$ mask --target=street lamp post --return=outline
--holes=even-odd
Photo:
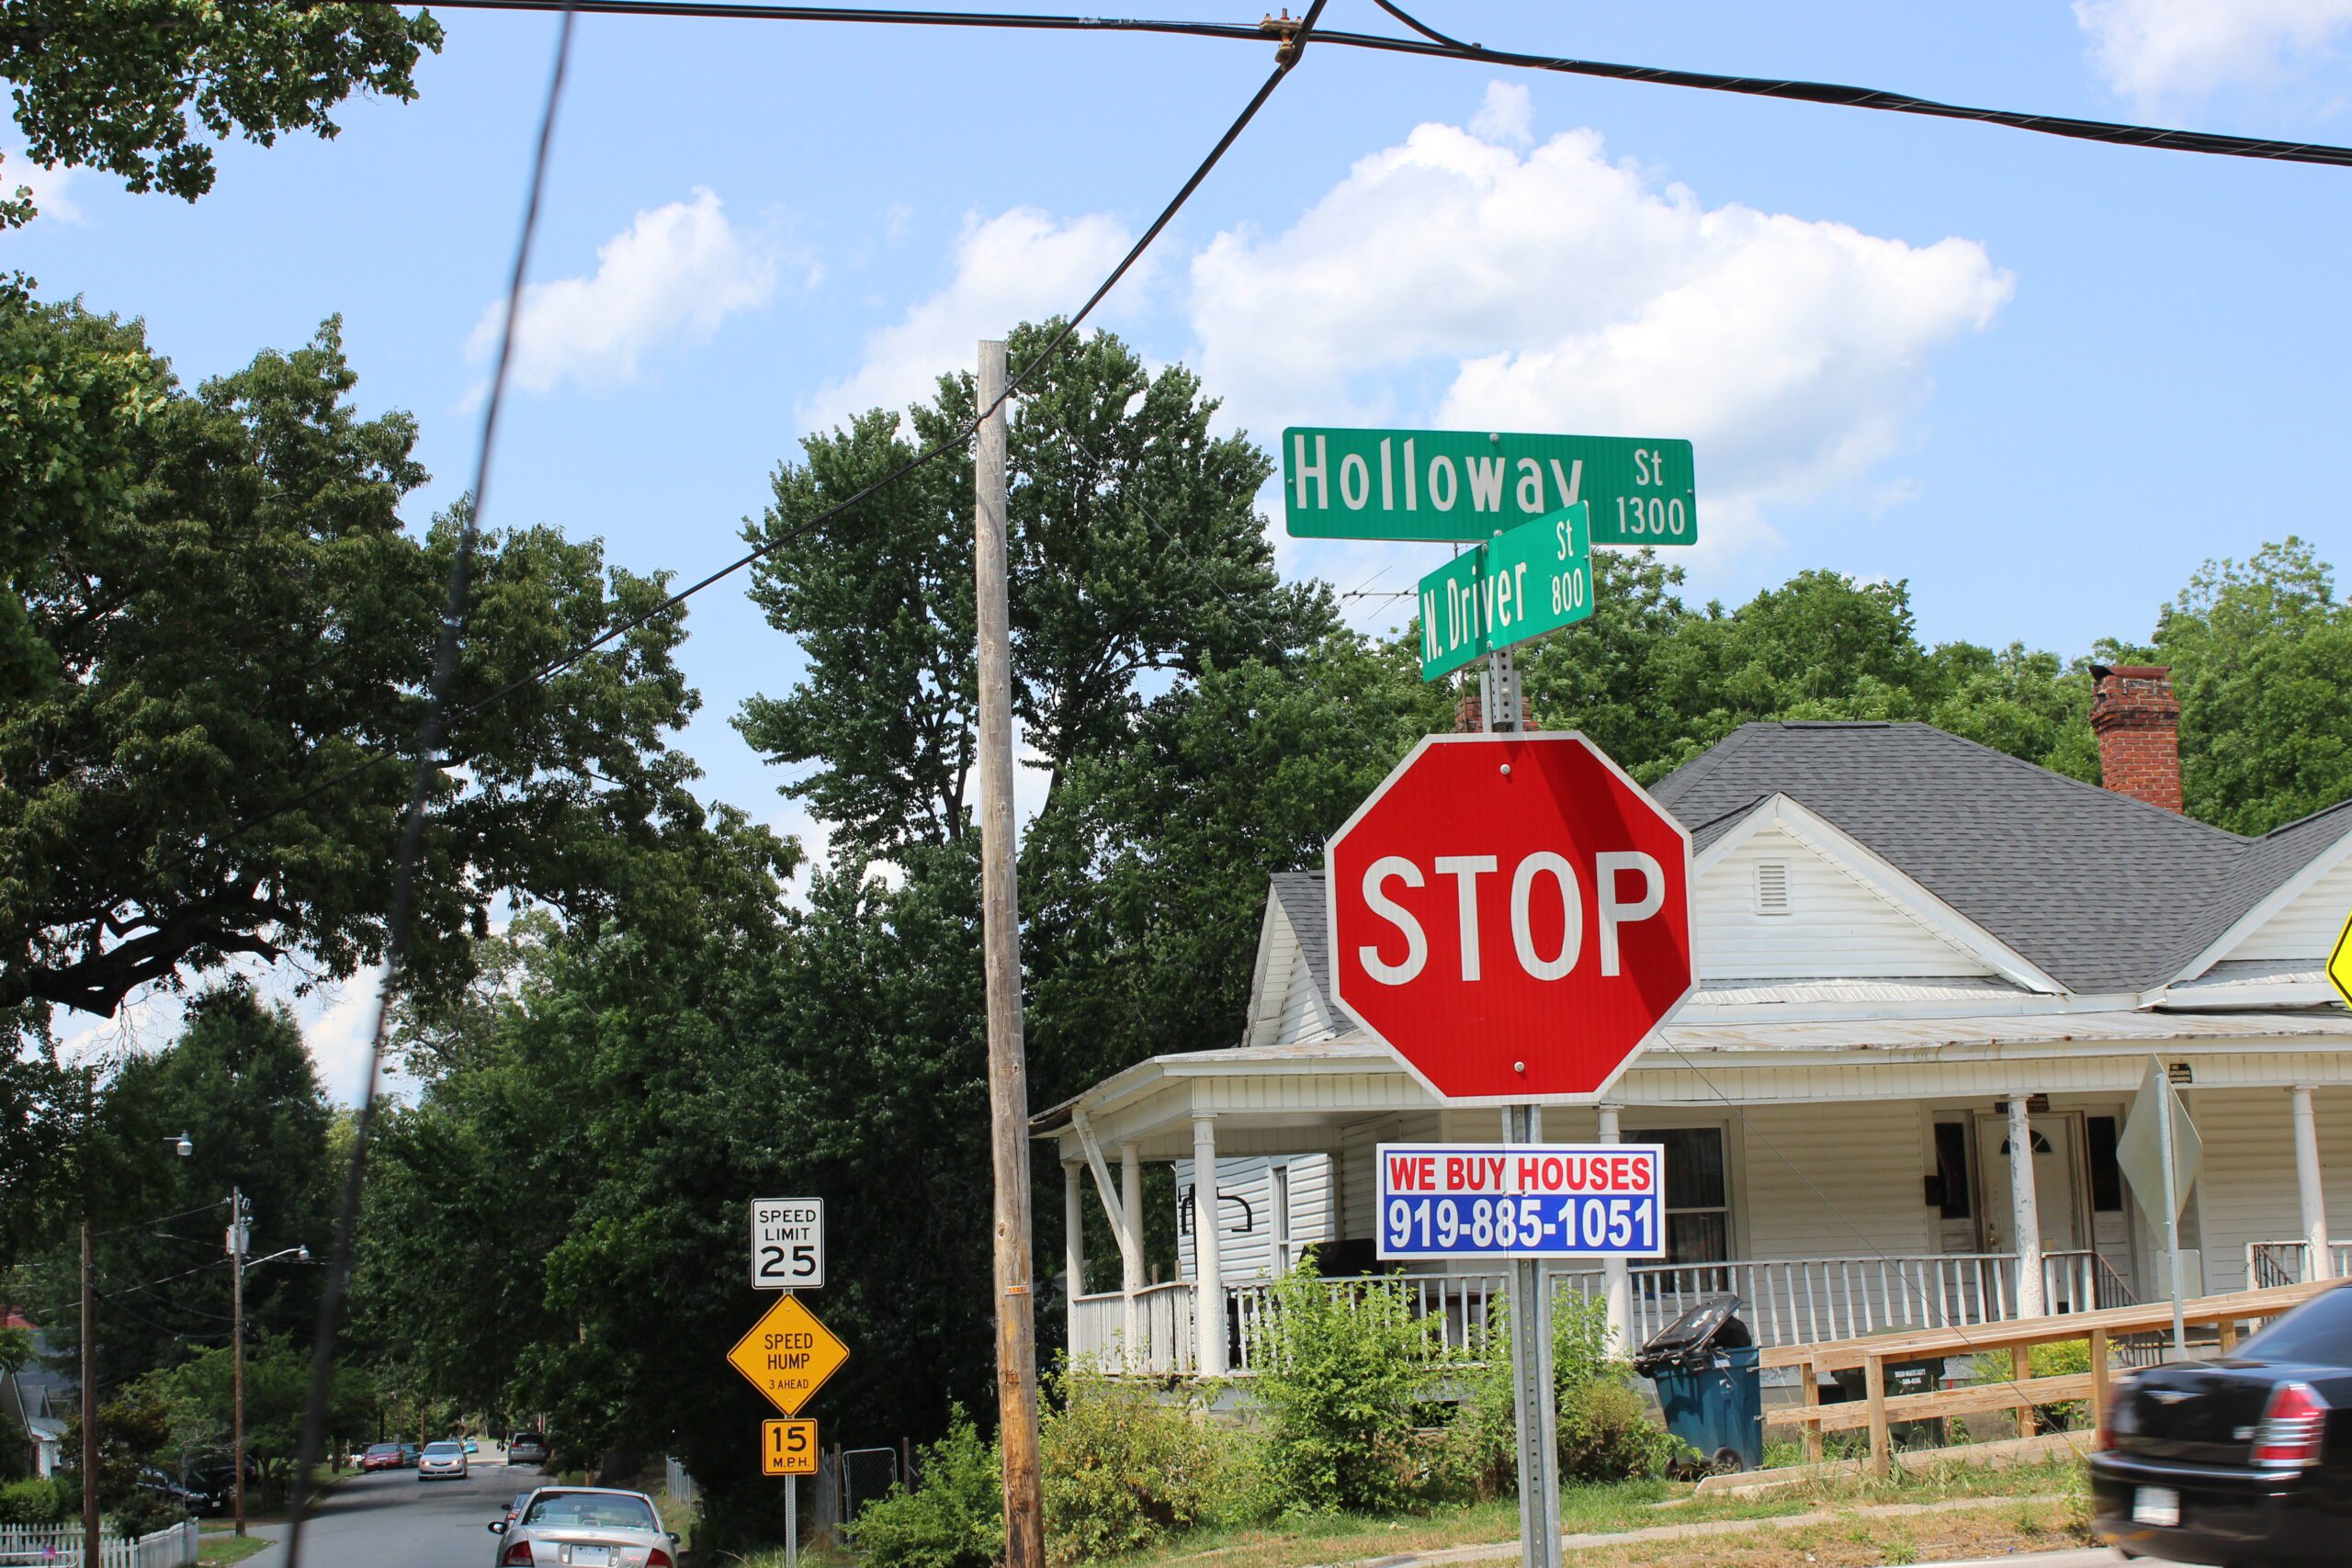
[[[251,1218],[249,1206],[240,1189],[232,1189],[230,1201],[232,1220],[227,1237],[232,1269],[232,1457],[235,1532],[240,1538],[247,1534],[243,1312],[243,1280],[245,1271],[290,1256],[302,1263],[310,1260],[306,1246],[300,1245],[248,1262]]]

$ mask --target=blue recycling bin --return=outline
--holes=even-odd
[[[1760,1469],[1763,1456],[1760,1353],[1745,1324],[1736,1318],[1740,1298],[1727,1294],[1690,1310],[1655,1336],[1634,1359],[1635,1370],[1653,1381],[1668,1431],[1698,1452],[1702,1461],[1720,1472]]]

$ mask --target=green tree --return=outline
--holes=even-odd
[[[458,519],[445,515],[420,537],[403,528],[401,500],[424,479],[408,415],[359,419],[335,322],[307,346],[184,392],[145,344],[140,326],[67,307],[0,300],[0,355],[43,369],[31,400],[43,423],[38,438],[0,442],[8,620],[18,626],[17,682],[0,693],[0,1007],[58,1005],[108,1015],[135,989],[214,968],[235,954],[300,955],[318,973],[340,978],[379,958],[413,747]],[[533,526],[484,538],[447,743],[419,872],[407,981],[431,990],[463,981],[468,942],[502,893],[546,899],[590,923],[628,901],[653,919],[688,876],[705,813],[687,788],[695,772],[664,739],[697,702],[673,665],[683,613],[664,614],[584,660],[475,713],[472,706],[593,635],[659,604],[665,583],[605,566],[600,547]]]
[[[1247,438],[1210,434],[1216,404],[1181,366],[1152,375],[1117,337],[1099,333],[1066,345],[1032,381],[1011,414],[1008,519],[1014,707],[1053,798],[1074,762],[1123,743],[1152,679],[1256,658],[1283,662],[1330,626],[1329,592],[1282,585],[1253,502],[1272,467]],[[900,417],[878,409],[804,445],[805,462],[776,470],[774,504],[746,536],[776,550],[755,568],[752,596],[805,655],[806,673],[786,694],[752,699],[735,721],[750,743],[777,762],[817,766],[786,786],[865,852],[892,855],[907,842],[949,842],[964,833],[964,791],[976,754],[969,453],[951,454],[821,525],[825,512],[964,427],[976,406],[968,372],[942,377],[935,399]],[[1008,342],[1012,363],[1026,364],[1060,323],[1020,326]]]
[[[2158,617],[2153,652],[2157,661],[2170,664],[2182,708],[2183,796],[2189,814],[2239,832],[2260,833],[2352,796],[2352,604],[2338,596],[2331,570],[2305,541],[2291,536],[2257,551],[2245,561],[2208,561]]]
[[[443,30],[428,14],[365,3],[293,4],[265,0],[0,0],[0,73],[15,88],[15,115],[32,161],[52,166],[96,166],[119,175],[133,191],[162,190],[192,201],[210,189],[216,175],[213,151],[204,139],[239,134],[266,147],[288,132],[308,130],[330,139],[339,131],[331,111],[357,91],[409,101],[418,96],[413,74],[422,52],[439,50]],[[0,227],[31,217],[29,192],[19,186],[15,202],[0,205]]]

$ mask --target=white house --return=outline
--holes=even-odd
[[[2352,1213],[2352,1021],[2326,981],[2324,962],[2352,908],[2352,802],[2252,840],[2180,815],[2175,704],[2165,671],[2101,668],[2093,715],[2110,789],[2084,784],[1923,725],[1849,722],[1749,724],[1651,791],[1691,832],[1698,991],[1637,1057],[1603,1108],[1546,1111],[1545,1138],[1662,1141],[1668,1146],[1668,1260],[1623,1270],[1563,1269],[1561,1288],[1607,1292],[1618,1328],[1635,1342],[1697,1297],[1736,1290],[1766,1343],[1790,1343],[1923,1323],[1965,1323],[2148,1299],[2159,1293],[2159,1246],[2118,1167],[2115,1145],[2150,1059],[2164,1063],[2204,1142],[2182,1224],[2192,1292],[2345,1272],[2352,1258],[2327,1240],[2327,1213]],[[1320,873],[1272,878],[1243,1040],[1136,1064],[1035,1120],[1064,1164],[1069,1279],[1081,1279],[1080,1207],[1092,1185],[1123,1236],[1140,1234],[1140,1165],[1172,1162],[1181,1197],[1181,1282],[1150,1288],[1130,1249],[1122,1292],[1072,1298],[1070,1343],[1162,1372],[1248,1371],[1249,1323],[1270,1279],[1311,1245],[1327,1273],[1374,1270],[1374,1145],[1386,1140],[1500,1138],[1498,1111],[1443,1110],[1332,1003]],[[1419,1304],[1454,1331],[1476,1333],[1498,1277],[1454,1267],[1415,1275]]]

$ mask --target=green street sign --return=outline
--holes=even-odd
[[[1589,557],[1589,504],[1582,502],[1531,524],[1518,526],[1464,554],[1422,579],[1419,585],[1423,680],[1436,680],[1487,654],[1589,618],[1595,610]]]
[[[1490,650],[1486,633],[1486,603],[1483,592],[1486,552],[1482,547],[1467,550],[1419,581],[1422,680],[1434,681],[1482,658]]]
[[[1694,461],[1690,441],[1523,434],[1292,427],[1282,435],[1285,525],[1292,536],[1420,540],[1479,541],[1584,501],[1590,506],[1592,544],[1634,546],[1688,546],[1697,541]]]

